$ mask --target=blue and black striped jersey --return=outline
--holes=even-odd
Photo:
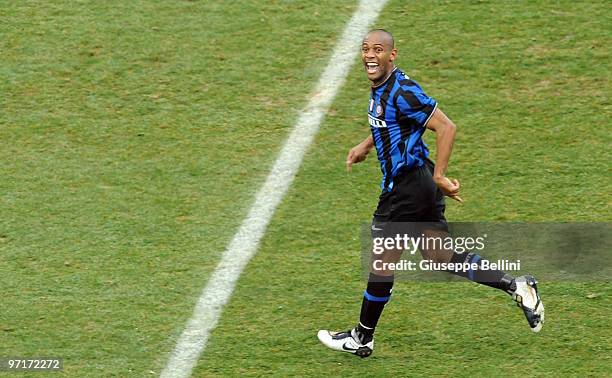
[[[419,85],[396,67],[391,75],[383,84],[372,88],[368,112],[368,118],[383,176],[381,186],[383,192],[391,191],[393,187],[393,179],[401,170],[417,166],[422,166],[429,154],[429,150],[422,138],[427,123],[437,107],[436,101],[432,98],[427,96]]]

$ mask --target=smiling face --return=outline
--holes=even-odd
[[[393,37],[388,32],[381,30],[374,30],[367,34],[362,43],[362,59],[366,73],[373,86],[380,84],[385,80],[394,68],[394,60],[398,52],[394,47]]]

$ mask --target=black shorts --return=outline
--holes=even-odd
[[[433,163],[428,158],[422,167],[414,167],[403,171],[393,178],[394,186],[390,192],[383,192],[380,196],[378,205],[373,217],[372,226],[372,237],[389,236],[398,230],[393,230],[393,224],[411,222],[418,222],[440,230],[449,230],[444,214],[445,210],[445,200],[442,192],[433,181]]]

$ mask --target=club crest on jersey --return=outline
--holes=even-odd
[[[377,128],[386,128],[387,126],[386,122],[385,121],[374,117],[369,114],[368,115],[368,122],[370,126]]]
[[[377,117],[381,115],[382,115],[383,110],[381,105],[379,103],[376,107],[376,113]]]

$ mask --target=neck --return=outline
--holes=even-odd
[[[386,82],[393,73],[395,71],[396,67],[394,65],[387,75],[380,80],[375,81],[371,81],[372,84],[371,84],[374,88],[379,86]]]

